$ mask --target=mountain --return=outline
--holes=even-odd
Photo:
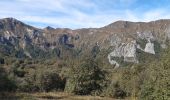
[[[117,66],[123,66],[123,63],[141,63],[147,60],[143,56],[147,56],[146,58],[152,57],[155,59],[159,59],[160,54],[163,49],[168,47],[170,36],[170,20],[166,19],[156,20],[158,21],[144,22],[139,22],[119,21],[115,22],[103,27],[99,28],[86,28],[73,30],[68,28],[53,28],[49,26],[43,29],[36,28],[32,26],[26,24],[16,19],[12,18],[5,18],[0,20],[0,54],[3,56],[14,56],[18,58],[29,58],[33,59],[40,58],[52,58],[54,57],[58,59],[66,59],[69,57],[73,58],[78,57],[82,55],[88,54],[92,55],[97,56],[99,52],[106,50],[107,52],[107,57],[103,59],[107,59],[110,64]]]

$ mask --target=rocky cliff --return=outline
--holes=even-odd
[[[170,20],[160,20],[148,22],[138,22],[118,21],[106,26],[99,28],[90,28],[78,29],[74,30],[66,28],[57,28],[47,27],[43,29],[36,28],[25,24],[24,23],[13,18],[6,18],[0,20],[0,37],[1,53],[5,52],[5,51],[11,54],[15,51],[15,56],[20,57],[27,57],[31,58],[42,57],[51,57],[55,56],[56,57],[61,58],[69,56],[78,56],[84,53],[91,52],[96,45],[98,46],[99,50],[109,50],[108,57],[103,59],[108,59],[109,63],[116,66],[121,66],[119,61],[121,58],[125,62],[136,63],[140,63],[138,51],[148,54],[155,55],[159,53],[161,49],[163,49],[167,47],[168,42],[170,38]]]

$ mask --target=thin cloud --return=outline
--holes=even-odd
[[[147,4],[139,5],[139,0],[86,0],[12,0],[14,1],[8,0],[1,0],[0,3],[1,8],[0,13],[0,18],[11,17],[13,17],[25,22],[28,23],[32,24],[38,27],[44,27],[48,25],[55,27],[67,27],[72,28],[93,27],[101,27],[105,25],[109,24],[117,20],[142,21],[149,21],[164,18],[169,18],[170,16],[167,9],[158,8],[149,8],[148,10],[144,10],[142,9],[143,5]]]

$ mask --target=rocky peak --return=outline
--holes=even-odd
[[[121,21],[117,21],[107,26],[110,27],[114,27],[125,28],[129,27],[127,26],[131,24],[134,23],[129,21],[125,21],[119,20]]]
[[[5,19],[0,19],[0,30],[2,31],[6,30],[4,31],[10,31],[14,33],[16,33],[17,31],[21,31],[19,32],[23,31],[25,31],[23,30],[27,28],[30,29],[35,29],[39,30],[39,29],[26,24],[14,18],[3,18]]]
[[[5,18],[0,20],[2,22],[3,21],[7,23],[19,23],[17,22],[21,23],[22,23],[22,22],[16,19],[11,17],[12,18]]]
[[[0,29],[3,30],[3,29],[8,30],[15,30],[15,27],[19,25],[19,26],[23,26],[25,24],[23,23],[22,22],[17,20],[18,19],[10,18],[3,18],[5,19],[1,19],[0,22]]]
[[[43,29],[47,30],[54,30],[55,28],[48,26],[45,28]]]

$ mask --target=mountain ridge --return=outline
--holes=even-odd
[[[111,23],[107,25],[97,28],[93,27],[95,28],[80,28],[76,29],[66,28],[67,27],[63,28],[58,27],[56,28],[49,26],[42,28],[37,28],[38,29],[42,29],[42,30],[48,27],[56,29],[69,29],[73,30],[86,29],[97,29],[109,26],[109,25],[119,23],[145,23],[145,24],[149,23],[153,23],[163,21],[170,21],[170,19],[156,19],[158,20],[148,21],[135,21],[121,20],[114,21]],[[28,26],[30,26],[35,28],[37,27],[35,26],[31,26],[33,25],[26,24],[23,22],[15,18],[11,17],[7,17],[5,18],[1,18],[0,21],[4,20],[9,21],[11,20],[19,22],[24,24]]]
[[[167,42],[170,37],[170,20],[166,19],[156,20],[157,21],[143,22],[116,21],[115,22],[100,28],[87,28],[77,29],[73,30],[68,28],[53,28],[49,26],[43,29],[37,28],[26,24],[14,18],[6,18],[4,19],[0,19],[0,44],[4,46],[4,47],[8,46],[13,49],[8,50],[11,51],[15,50],[20,53],[19,58],[22,54],[30,58],[36,58],[37,56],[42,57],[51,57],[64,58],[68,56],[74,57],[82,55],[88,53],[95,56],[99,54],[96,52],[105,50],[108,51],[107,55],[109,56],[107,58],[109,63],[116,66],[120,66],[119,61],[127,62],[140,63],[139,51],[145,53],[154,55],[158,55],[162,49],[168,47]]]

